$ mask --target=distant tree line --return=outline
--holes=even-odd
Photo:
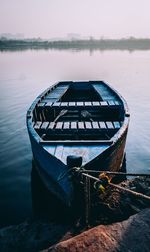
[[[71,50],[124,50],[131,50],[129,51],[138,50],[150,50],[150,39],[148,38],[141,38],[141,39],[130,37],[131,38],[121,39],[95,39],[91,37],[90,39],[80,40],[63,40],[53,41],[38,39],[26,39],[20,40],[10,39],[0,38],[0,49],[1,51],[8,50],[17,50],[38,49],[51,49],[66,50],[70,49]]]

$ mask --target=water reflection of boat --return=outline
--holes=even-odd
[[[74,198],[74,185],[69,175],[63,177],[63,179],[58,179],[60,176],[68,171],[68,167],[84,165],[84,168],[88,169],[105,170],[118,171],[122,163],[124,156],[124,150],[129,121],[129,115],[126,103],[121,96],[108,85],[101,81],[90,81],[88,82],[60,82],[49,88],[39,96],[33,103],[27,113],[27,125],[31,143],[34,159],[38,165],[38,172],[48,190],[68,206],[71,206]]]

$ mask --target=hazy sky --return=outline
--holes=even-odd
[[[81,34],[83,36],[88,36],[90,35],[98,38],[102,36],[109,37],[116,37],[114,38],[131,36],[140,37],[150,37],[150,0],[0,0],[0,33],[23,33],[27,37],[40,37],[44,38],[65,37],[71,33]]]

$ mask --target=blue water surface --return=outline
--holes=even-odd
[[[127,170],[130,172],[150,172],[150,89],[150,68],[150,51],[135,51],[131,52],[127,51],[112,50],[108,51],[68,51],[46,50],[28,50],[26,51],[18,51],[0,52],[0,225],[8,225],[18,223],[26,218],[31,216],[32,212],[31,183],[32,155],[30,144],[26,127],[26,111],[36,96],[37,96],[49,86],[60,80],[103,80],[111,85],[120,92],[127,101],[130,109],[131,118],[126,147],[127,159]]]

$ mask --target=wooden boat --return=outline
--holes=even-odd
[[[68,206],[71,206],[74,196],[74,186],[67,170],[72,167],[83,165],[85,169],[89,169],[117,171],[120,169],[124,156],[124,151],[128,127],[129,121],[129,114],[127,105],[123,98],[113,89],[107,84],[102,81],[91,81],[77,82],[68,81],[64,82],[60,82],[50,87],[35,99],[27,113],[27,126],[32,147],[33,157],[37,164],[39,174],[50,192],[54,194],[63,202]],[[61,179],[59,179],[62,174],[67,174]]]

